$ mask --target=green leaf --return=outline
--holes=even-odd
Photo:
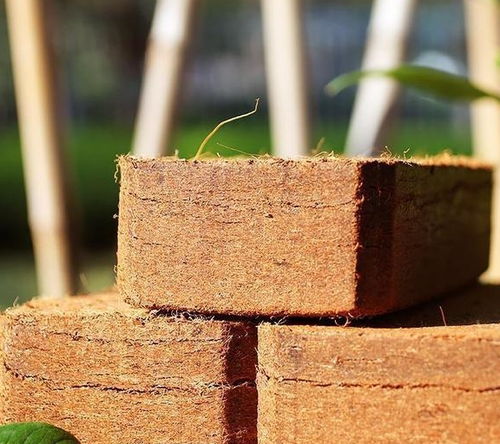
[[[351,72],[341,75],[330,82],[326,87],[326,92],[332,95],[337,94],[344,89],[353,85],[368,77],[388,77],[393,79],[406,86],[420,90],[435,96],[450,100],[465,101],[472,101],[481,98],[488,97],[500,101],[500,96],[496,94],[482,89],[471,83],[467,78],[431,68],[421,66],[409,65],[403,65],[397,68],[386,70],[377,70],[357,71]]]
[[[78,440],[71,434],[61,429],[45,423],[35,422],[28,422],[26,423],[16,423],[5,425],[0,427],[0,444],[80,444]]]

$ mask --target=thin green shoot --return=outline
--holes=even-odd
[[[253,110],[247,113],[236,116],[228,119],[221,122],[204,138],[199,147],[195,155],[191,160],[196,160],[200,158],[206,146],[209,141],[217,132],[220,128],[226,124],[249,116],[257,112],[259,103],[259,98],[256,98],[255,105]]]

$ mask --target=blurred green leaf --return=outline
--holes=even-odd
[[[26,423],[17,423],[5,425],[0,427],[0,444],[80,444],[78,440],[71,434],[61,429],[45,423],[35,422],[28,422]]]
[[[500,101],[500,96],[488,91],[482,89],[471,83],[467,78],[431,68],[421,66],[407,65],[403,65],[397,68],[386,70],[378,70],[356,71],[347,73],[339,76],[330,82],[326,87],[327,93],[334,95],[368,77],[386,77],[394,79],[403,85],[423,91],[432,95],[450,100],[465,101],[472,101],[481,98],[488,97]]]

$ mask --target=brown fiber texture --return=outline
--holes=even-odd
[[[118,262],[118,285],[121,293],[129,303],[137,306],[218,314],[316,317],[342,315],[362,316],[389,312],[415,304],[474,281],[487,268],[490,230],[491,169],[482,164],[462,158],[444,157],[417,162],[388,159],[350,159],[327,157],[290,161],[271,158],[228,160],[185,161],[166,158],[153,160],[124,157],[119,160],[121,175]]]
[[[369,327],[349,327],[263,324],[259,328],[258,339],[259,371],[257,382],[259,395],[258,432],[259,444],[358,443],[486,443],[500,442],[500,322],[500,285],[472,288],[464,294],[395,316],[397,325],[389,317]]]
[[[37,300],[6,312],[4,319],[2,356],[3,422],[44,421],[57,425],[75,434],[83,444],[136,443],[164,444],[169,443],[256,443],[256,393],[255,384],[256,350],[256,327],[243,322],[237,322],[167,317],[131,307],[120,301],[116,295],[108,294],[52,301]]]

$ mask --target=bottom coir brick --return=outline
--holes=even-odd
[[[404,443],[500,443],[500,286],[487,285],[474,288],[459,296],[373,322],[370,327],[340,327],[324,325],[277,325],[265,324],[259,327],[258,339],[259,363],[258,385],[259,397],[258,429],[259,443]]]
[[[136,443],[256,443],[257,396],[255,387],[256,335],[255,327],[247,323],[163,316],[130,307],[113,294],[105,294],[52,301],[36,300],[19,307],[7,310],[3,317],[2,422],[42,421],[48,422],[72,432],[83,444]]]

